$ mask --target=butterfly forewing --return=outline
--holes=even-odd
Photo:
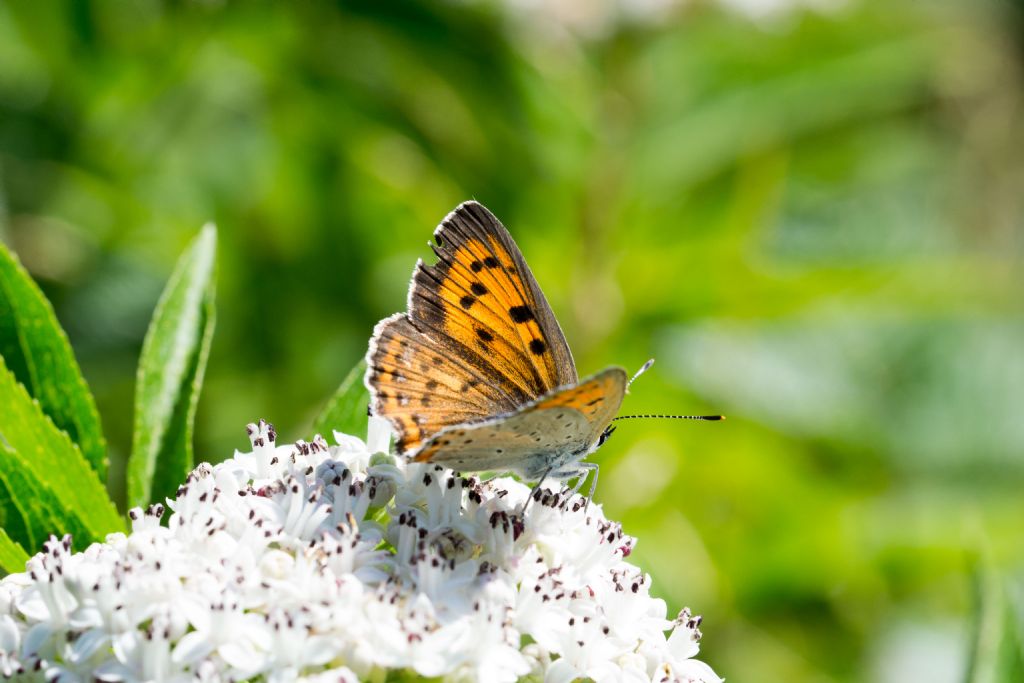
[[[510,413],[558,387],[575,383],[578,379],[569,349],[549,305],[510,235],[492,214],[476,202],[466,202],[450,213],[435,232],[437,264],[417,264],[410,287],[408,312],[381,321],[376,328],[367,357],[366,383],[372,394],[371,411],[390,420],[397,433],[397,450],[409,451],[445,427]]]
[[[424,285],[423,290],[413,292],[434,294],[454,310],[446,318],[446,330],[457,339],[468,338],[481,350],[505,365],[509,377],[532,392],[531,399],[558,387],[574,383],[578,380],[570,351],[560,327],[531,271],[508,232],[488,210],[476,202],[465,202],[450,214],[435,231],[437,264],[419,270],[413,278]],[[412,316],[416,319],[421,298],[415,296],[411,303]]]
[[[580,384],[559,389],[511,414],[472,424],[461,424],[447,428],[430,438],[414,456],[414,461],[435,463],[461,471],[512,470],[529,479],[537,479],[550,469],[556,470],[585,456],[595,444],[620,407],[627,383],[627,377],[623,369],[612,367],[584,380]]]

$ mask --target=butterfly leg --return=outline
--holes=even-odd
[[[595,463],[585,463],[592,466],[593,470],[593,476],[591,480],[591,484],[584,508],[585,512],[591,501],[596,490],[599,473],[599,466]]]
[[[584,462],[579,462],[568,468],[553,473],[555,477],[567,479],[575,477],[575,481],[571,490],[573,495],[579,492],[591,471],[594,473],[586,500],[585,507],[589,505],[595,491],[598,479],[599,467],[598,463]]]

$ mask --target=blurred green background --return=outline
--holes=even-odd
[[[365,348],[374,321],[404,307],[408,276],[438,220],[464,198],[481,200],[510,227],[560,318],[582,372],[659,360],[628,397],[625,412],[725,412],[726,423],[625,422],[597,457],[603,469],[597,499],[641,541],[636,554],[674,610],[686,604],[705,616],[703,657],[730,681],[961,681],[967,664],[972,606],[970,568],[977,558],[1018,576],[1024,561],[1024,230],[1024,8],[1020,3],[862,0],[506,0],[502,2],[135,2],[68,0],[0,3],[0,232],[50,296],[97,397],[114,458],[113,491],[123,499],[120,469],[130,444],[134,368],[147,322],[176,257],[207,219],[220,226],[218,324],[197,421],[197,458],[219,460],[245,444],[244,424],[262,415],[276,423],[284,439],[308,438],[312,418]]]

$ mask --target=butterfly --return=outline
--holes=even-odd
[[[582,461],[606,441],[629,384],[625,370],[614,366],[580,380],[566,339],[545,297],[509,232],[488,209],[473,200],[461,204],[435,229],[432,248],[438,260],[432,266],[418,260],[411,279],[406,312],[395,314],[377,323],[368,348],[365,383],[371,394],[370,413],[387,418],[396,433],[396,450],[417,462],[432,463],[460,471],[512,471],[527,481],[542,481],[548,476],[562,480],[577,479],[576,491],[592,470],[591,497],[596,486],[598,465]]]

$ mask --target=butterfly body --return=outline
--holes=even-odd
[[[581,461],[602,443],[625,395],[628,379],[622,368],[612,367],[580,381],[570,351],[556,319],[522,255],[506,229],[486,208],[475,202],[465,202],[448,215],[434,233],[436,264],[417,263],[410,286],[407,311],[382,320],[376,327],[368,349],[365,382],[371,394],[371,413],[388,418],[396,433],[396,449],[419,462],[431,462],[461,471],[510,470],[531,481],[548,475],[565,480],[597,467]]]
[[[539,480],[548,470],[552,473],[578,474],[576,464],[596,449],[607,426],[621,404],[626,382],[626,374],[621,368],[611,367],[575,385],[558,389],[510,414],[500,415],[480,422],[448,426],[433,436],[414,453],[412,460],[420,462],[433,462],[459,471],[510,470],[529,480]]]

